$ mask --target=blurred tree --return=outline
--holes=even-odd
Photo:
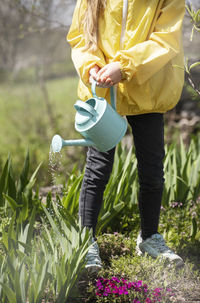
[[[14,70],[14,76],[16,72],[17,60],[20,51],[23,51],[22,61],[22,65],[31,54],[29,51],[28,56],[24,58],[25,50],[21,45],[27,45],[27,40],[30,45],[28,49],[31,50],[32,46],[36,48],[36,54],[33,66],[35,70],[35,79],[38,83],[43,95],[43,99],[50,124],[53,130],[56,131],[56,118],[53,112],[45,80],[45,67],[52,63],[53,54],[59,43],[60,35],[56,36],[51,35],[51,39],[49,39],[48,33],[54,28],[67,28],[66,25],[61,22],[54,20],[55,11],[59,10],[62,8],[64,1],[62,0],[0,0],[0,7],[0,71],[4,79],[6,79],[5,74],[12,73]],[[37,36],[37,47],[34,43],[34,37]],[[65,6],[69,1],[70,0],[65,0]]]
[[[24,0],[0,0],[0,5],[0,70],[5,70],[8,72],[12,71],[15,65],[17,55],[18,51],[18,46],[23,38],[32,33],[40,32],[41,34],[53,27],[65,28],[66,30],[68,27],[63,23],[58,20],[54,20],[55,11],[60,12],[64,6],[66,10],[66,7],[72,2],[69,0]]]
[[[13,67],[15,63],[16,55],[16,49],[18,45],[19,39],[20,41],[24,34],[24,29],[26,22],[26,15],[23,9],[19,5],[19,0],[1,0],[0,5],[0,54],[1,52],[0,61],[0,65],[1,69],[4,69],[10,71]]]

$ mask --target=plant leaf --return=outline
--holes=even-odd
[[[0,283],[2,285],[3,291],[5,294],[9,301],[9,303],[16,303],[16,298],[15,294],[11,288],[7,285],[1,282]]]
[[[22,207],[22,205],[20,205],[11,197],[9,195],[3,194],[3,195],[5,198],[9,203],[12,209],[15,211],[17,208]]]
[[[3,196],[3,192],[6,193],[7,178],[8,174],[8,168],[10,164],[10,158],[9,156],[3,169],[3,170],[0,180],[0,207],[4,206],[3,205],[4,200]]]

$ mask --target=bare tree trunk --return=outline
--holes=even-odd
[[[37,76],[38,80],[41,90],[43,97],[44,102],[45,104],[46,110],[49,120],[52,129],[55,133],[57,130],[57,126],[56,119],[53,112],[52,106],[50,100],[48,91],[46,85],[44,77],[44,71],[43,66],[38,70],[37,71]]]

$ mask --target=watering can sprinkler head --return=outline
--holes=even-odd
[[[51,148],[52,152],[56,153],[61,151],[62,147],[67,146],[94,146],[94,142],[88,139],[84,139],[70,140],[63,140],[61,136],[57,134],[58,135],[54,135],[54,136],[51,143]]]
[[[62,142],[63,140],[60,135],[55,135],[52,140],[51,144],[51,148],[54,153],[59,152],[60,152],[63,146],[63,142]]]

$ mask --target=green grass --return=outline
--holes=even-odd
[[[50,80],[46,82],[46,86],[48,93],[50,103],[55,121],[56,129],[54,129],[50,121],[46,106],[44,100],[44,96],[39,85],[35,83],[6,83],[1,85],[0,90],[0,119],[1,123],[0,142],[0,171],[9,153],[15,165],[17,172],[19,172],[27,149],[29,149],[32,162],[31,166],[33,170],[42,160],[44,168],[40,170],[39,179],[41,185],[49,184],[50,178],[47,174],[48,166],[49,149],[52,137],[57,132],[66,139],[73,138],[81,138],[74,128],[74,118],[75,112],[73,105],[77,99],[77,91],[78,77],[69,78]],[[72,169],[72,161],[76,162],[79,158],[79,163],[81,166],[81,160],[82,148],[76,148],[76,155],[74,147],[71,147],[61,153],[65,154],[62,165],[65,172],[64,179],[67,173]]]
[[[58,62],[55,62],[49,65],[44,66],[44,78],[47,79],[51,79],[62,78],[68,76],[76,75],[76,71],[75,71],[73,63],[70,57],[69,58],[70,54],[67,54],[68,56],[67,60]],[[37,70],[40,70],[34,66],[30,66],[30,67],[23,68],[19,71],[18,71],[17,75],[12,74],[4,72],[2,75],[0,70],[0,80],[4,81],[5,82],[10,80],[20,84],[27,83],[36,83],[37,81]]]

